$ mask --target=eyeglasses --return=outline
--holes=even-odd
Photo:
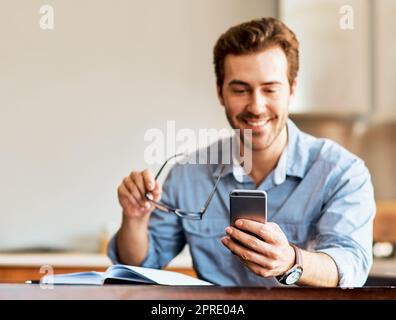
[[[212,199],[217,188],[219,182],[222,176],[225,167],[224,163],[221,168],[219,176],[217,179],[211,192],[202,209],[198,211],[190,211],[184,210],[177,208],[173,208],[161,202],[157,202],[153,200],[152,196],[149,192],[145,194],[145,198],[158,209],[164,212],[173,213],[182,218],[194,220],[201,220],[203,215],[206,211]],[[180,153],[168,158],[165,162],[161,167],[155,177],[155,180],[157,180],[163,170],[170,160],[181,157],[186,155],[184,153]]]

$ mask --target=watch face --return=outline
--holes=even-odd
[[[291,272],[287,277],[285,280],[286,284],[290,285],[295,283],[300,279],[302,272],[303,271],[299,268],[297,268]]]

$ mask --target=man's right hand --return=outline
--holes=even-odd
[[[118,189],[118,196],[119,202],[123,210],[123,217],[129,220],[134,219],[138,220],[148,218],[155,207],[145,198],[145,195],[148,191],[152,196],[154,201],[159,201],[161,197],[162,187],[160,183],[154,180],[154,177],[148,169],[141,172],[132,171],[130,175],[124,178]]]

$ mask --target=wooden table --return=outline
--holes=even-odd
[[[396,288],[386,288],[380,287],[345,289],[337,288],[296,288],[234,287],[178,287],[143,285],[109,285],[101,287],[99,286],[56,286],[52,289],[43,289],[37,284],[30,285],[24,284],[0,284],[0,299],[66,299],[116,299],[147,300],[249,300],[396,300]]]

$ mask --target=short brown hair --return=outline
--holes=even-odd
[[[214,58],[215,72],[217,80],[217,84],[221,89],[224,79],[224,65],[225,59],[228,54],[240,55],[259,52],[265,49],[278,46],[283,50],[287,58],[288,64],[288,78],[290,86],[297,76],[299,65],[299,43],[293,31],[288,28],[282,21],[271,17],[267,17],[246,22],[232,27],[225,32],[218,40],[214,48]]]

